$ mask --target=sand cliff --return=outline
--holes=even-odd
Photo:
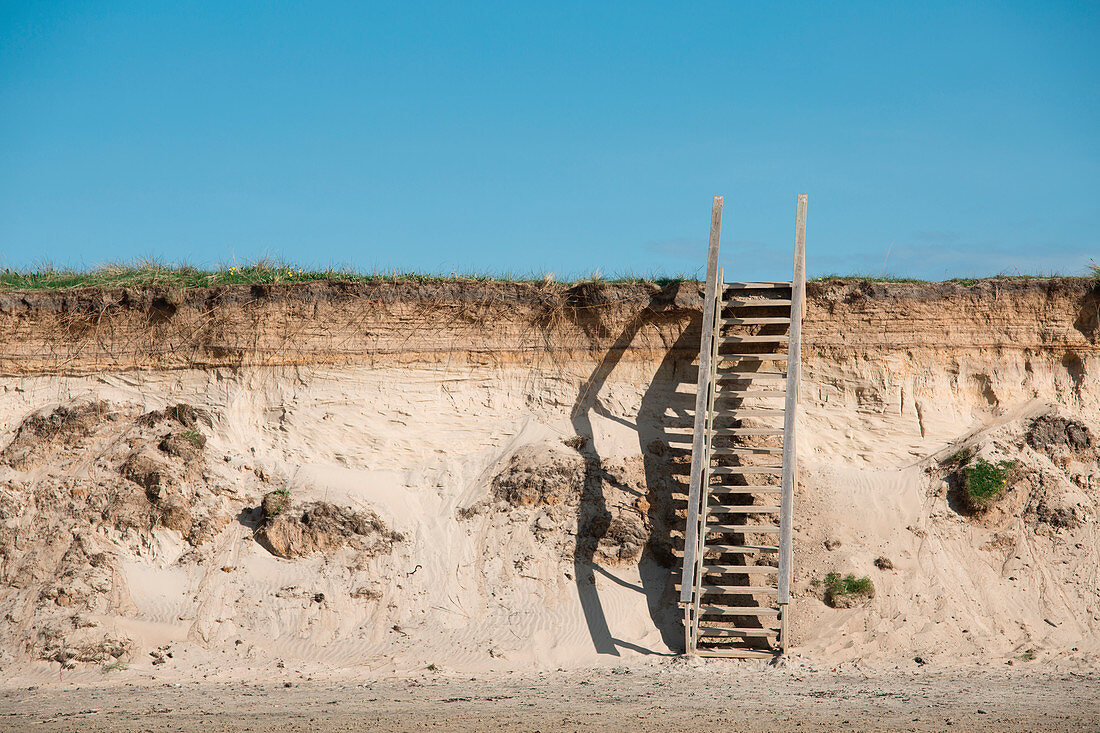
[[[134,672],[164,676],[251,675],[276,669],[316,675],[334,669],[397,671],[433,665],[465,670],[569,667],[673,653],[681,637],[674,600],[676,505],[685,460],[674,437],[693,389],[701,294],[697,283],[563,286],[461,282],[0,293],[0,511],[0,613],[5,614],[0,662],[10,679],[126,662]],[[1100,482],[1100,283],[1085,278],[945,284],[809,283],[805,322],[800,483],[796,498],[794,658],[809,664],[944,665],[1034,664],[1066,670],[1094,668],[1100,651],[1100,544],[1096,538]],[[953,502],[947,459],[961,447],[1018,461],[1020,468],[1003,502],[978,518]],[[831,570],[869,575],[879,591],[866,605],[834,610],[820,601],[819,580]],[[1042,416],[1065,418],[1092,436],[1086,444],[1034,438]]]

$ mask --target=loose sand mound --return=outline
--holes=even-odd
[[[400,671],[427,667],[464,670],[576,667],[677,652],[683,636],[672,586],[679,572],[674,531],[681,527],[698,318],[691,289],[593,287],[485,301],[500,322],[488,327],[468,292],[451,305],[436,291],[433,313],[455,312],[454,328],[422,341],[418,312],[427,295],[372,299],[353,320],[358,296],[241,294],[209,301],[229,314],[209,330],[263,313],[254,349],[220,357],[213,341],[190,352],[215,362],[192,368],[122,372],[105,367],[113,336],[126,345],[138,326],[184,340],[194,293],[153,321],[117,304],[106,309],[97,347],[80,330],[67,337],[95,356],[64,375],[7,362],[0,407],[0,614],[0,666],[10,680],[124,661],[132,670],[185,679],[212,674],[255,676],[271,669]],[[1089,285],[977,287],[840,285],[813,286],[807,321],[795,528],[794,659],[806,664],[937,665],[1042,664],[1044,669],[1088,669],[1100,655],[1100,549],[1095,538],[1100,491],[1098,357]],[[977,514],[958,502],[956,453],[1016,463],[1003,495]],[[825,605],[823,582],[829,572],[871,578],[876,593],[840,609]],[[337,339],[308,332],[320,311],[349,323],[347,362],[334,365]],[[28,329],[40,315],[28,304],[0,308],[0,328]],[[272,348],[303,332],[295,358],[275,365]],[[372,353],[362,338],[364,330],[388,346]]]

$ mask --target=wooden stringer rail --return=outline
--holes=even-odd
[[[807,196],[798,195],[793,276],[791,282],[725,282],[718,261],[722,199],[715,196],[712,217],[697,388],[679,600],[684,609],[686,653],[704,656],[771,657],[787,651],[791,605],[790,600],[793,495],[797,480],[796,423],[800,370],[800,335],[805,293],[804,250]]]

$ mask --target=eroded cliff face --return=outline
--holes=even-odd
[[[180,677],[285,664],[302,669],[364,665],[389,671],[442,663],[457,670],[593,665],[646,651],[675,651],[682,636],[672,585],[678,572],[673,532],[683,520],[677,502],[688,460],[674,435],[690,422],[701,305],[699,284],[542,286],[451,282],[432,284],[313,285],[181,291],[91,291],[0,295],[0,496],[0,611],[10,619],[0,639],[0,663],[10,672],[126,661],[135,669],[175,670]],[[796,527],[794,640],[805,663],[910,663],[914,655],[943,666],[1027,660],[1073,670],[1100,657],[1100,550],[1095,541],[1100,469],[1094,444],[1077,440],[1055,449],[1034,437],[1037,419],[1100,435],[1099,281],[1058,279],[949,284],[809,283],[805,320]],[[997,509],[978,519],[950,498],[944,461],[964,447],[991,457],[1010,456],[1027,469]],[[872,576],[878,591],[865,605],[833,610],[820,601],[820,580],[829,571]]]
[[[585,283],[574,285],[445,281],[432,283],[397,282],[235,286],[187,289],[88,289],[38,293],[0,292],[0,374],[15,375],[88,373],[102,370],[171,369],[200,367],[464,361],[471,363],[537,363],[540,354],[604,356],[611,349],[632,360],[661,359],[672,349],[697,352],[698,338],[679,338],[700,316],[703,287],[694,281],[669,285]],[[851,281],[809,282],[804,327],[805,353],[835,360],[882,350],[896,355],[919,349],[953,352],[983,350],[1049,353],[1056,349],[1074,379],[1085,379],[1082,364],[1097,349],[1100,285],[1096,279],[994,279],[968,286],[950,283],[898,284]]]

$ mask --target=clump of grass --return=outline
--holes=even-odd
[[[874,597],[875,593],[874,584],[868,576],[857,578],[852,572],[842,576],[839,572],[831,572],[826,575],[824,582],[825,592],[825,602],[835,608],[849,608]]]
[[[404,271],[360,271],[350,268],[327,268],[313,269],[268,259],[263,259],[247,264],[234,264],[205,269],[184,264],[174,265],[150,260],[102,265],[88,269],[55,266],[47,264],[25,269],[0,268],[0,290],[9,291],[55,290],[77,288],[159,287],[182,289],[234,285],[261,285],[318,282],[349,282],[353,283],[394,282],[428,283],[450,281],[547,284],[554,282],[565,286],[587,282],[602,282],[620,284],[652,284],[661,287],[687,280],[685,275],[640,275],[628,272],[614,278],[605,278],[598,271],[589,276],[567,278],[556,281],[552,273],[538,274],[455,272],[445,274]]]
[[[586,446],[588,441],[586,437],[578,435],[575,435],[563,440],[563,444],[579,452],[583,451]]]
[[[811,279],[818,281],[828,281],[851,280],[871,282],[894,283],[926,283],[931,281],[916,278],[900,277],[888,275],[879,275],[861,274],[857,273],[845,275],[835,273],[831,273]]]
[[[261,509],[262,515],[265,520],[274,518],[278,516],[288,509],[290,505],[290,490],[286,487],[281,487],[264,495],[261,504]]]
[[[957,284],[967,288],[982,282],[994,280],[1015,280],[1065,278],[1071,278],[1076,276],[1068,274],[1051,272],[1030,274],[1001,272],[996,274],[978,277],[958,277],[941,280],[934,280],[886,275],[877,275],[857,273],[847,274],[841,274],[833,273],[812,278],[815,281],[854,281],[888,283],[934,283],[941,282]],[[1090,266],[1092,277],[1100,277],[1100,267],[1094,264]]]
[[[205,446],[206,440],[205,436],[200,432],[192,428],[181,433],[182,437],[187,440],[193,445],[198,448],[202,448]]]
[[[982,512],[988,509],[1004,492],[1012,472],[1016,465],[1016,461],[1002,460],[994,464],[979,456],[961,467],[960,471],[963,500],[972,512]]]
[[[116,660],[105,664],[101,667],[101,671],[105,674],[115,671],[123,671],[128,669],[127,663],[117,658]]]
[[[947,459],[947,463],[956,463],[963,467],[970,459],[970,451],[967,447],[962,449],[955,451],[951,457]]]

